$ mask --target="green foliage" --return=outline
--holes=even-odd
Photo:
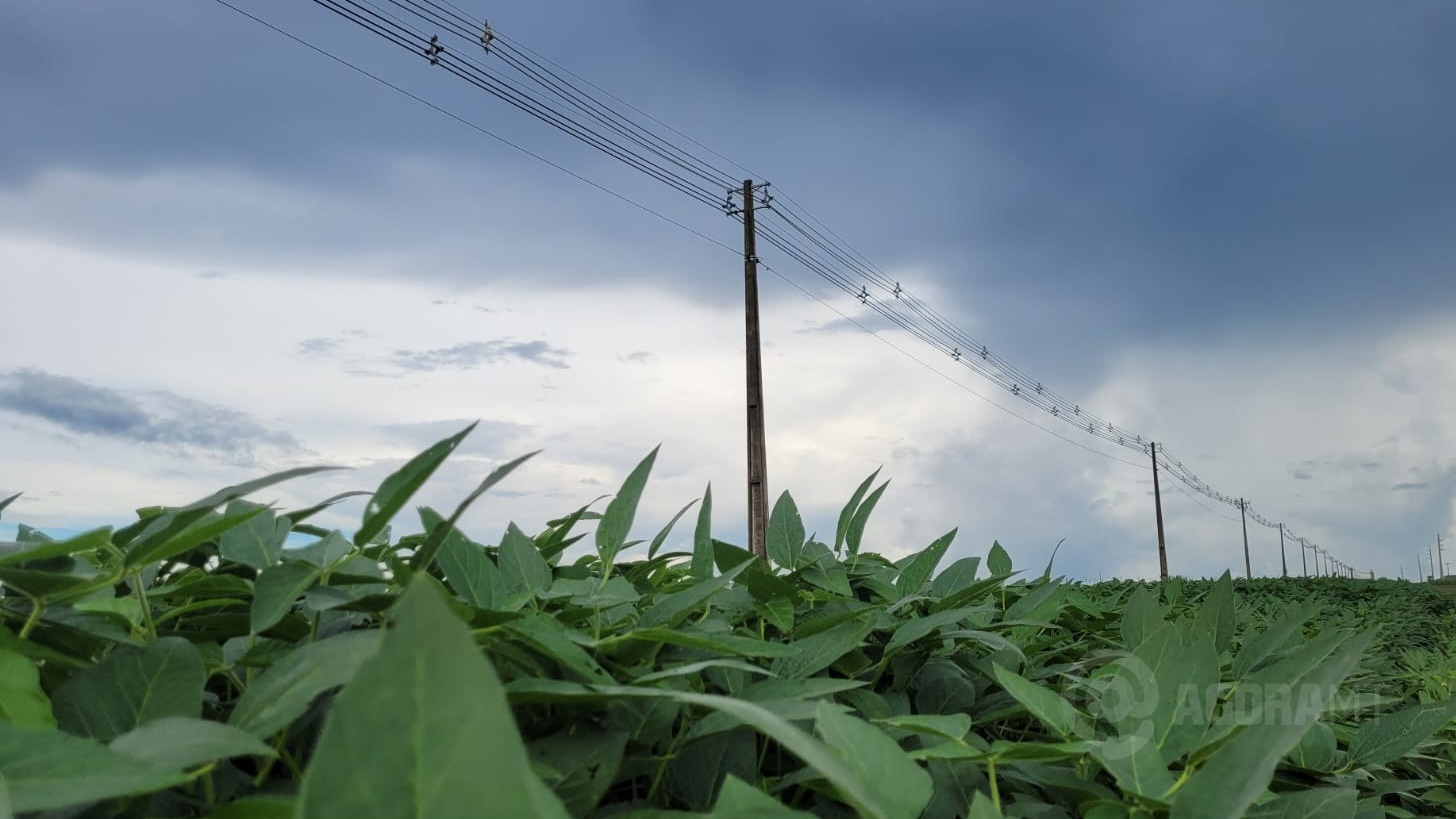
[[[532,456],[502,464],[447,516],[421,507],[422,533],[393,538],[390,524],[468,433],[470,426],[406,463],[370,496],[360,529],[351,536],[300,523],[350,494],[284,513],[244,497],[317,470],[295,470],[228,488],[186,507],[141,509],[136,523],[56,541],[28,527],[0,553],[0,816],[248,819],[490,816],[640,819],[1096,817],[1455,816],[1456,598],[1422,585],[1345,579],[1207,580],[1084,585],[1018,571],[1000,543],[976,555],[952,555],[955,531],[893,560],[865,547],[866,524],[888,486],[871,473],[840,511],[832,545],[805,533],[804,514],[787,492],[772,507],[766,563],[712,536],[712,494],[685,504],[634,557],[632,534],[657,450],[638,463],[600,514],[584,506],[536,531],[511,523],[495,542],[473,541],[458,525],[467,507]],[[674,526],[697,503],[695,526],[674,539]],[[577,527],[596,523],[589,550]]]

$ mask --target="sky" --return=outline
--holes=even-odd
[[[187,503],[232,483],[303,464],[345,465],[256,495],[286,510],[377,483],[430,443],[480,422],[416,501],[448,511],[499,463],[542,450],[474,506],[461,524],[475,540],[492,544],[511,520],[529,530],[614,492],[634,464],[661,445],[632,536],[647,539],[711,484],[715,536],[745,542],[744,335],[740,225],[375,36],[315,2],[229,2],[433,105],[434,109],[219,4],[52,2],[0,4],[0,105],[7,122],[0,160],[0,498],[24,491],[0,519],[0,540],[22,522],[55,535],[131,521],[137,507]],[[1435,538],[1456,535],[1456,166],[1454,6],[1446,2],[992,3],[747,2],[723,5],[455,0],[463,13],[613,95],[603,98],[669,138],[786,196],[960,328],[1080,406],[1166,445],[1201,479],[1365,572],[1409,578]],[[1147,460],[1065,426],[897,328],[762,241],[761,307],[770,500],[789,490],[811,530],[831,539],[841,505],[872,471],[891,482],[867,529],[865,549],[900,558],[957,529],[947,561],[1004,545],[1019,567],[1085,579],[1158,576],[1152,478]],[[1162,480],[1170,571],[1195,578],[1245,570],[1239,513]],[[1249,524],[1252,573],[1281,573],[1279,532]],[[316,522],[350,532],[364,510],[359,498],[333,507]],[[1284,563],[1301,573],[1301,548],[1288,543]],[[690,515],[668,545],[689,548]],[[419,529],[411,508],[395,531]],[[470,55],[503,72],[497,54]]]

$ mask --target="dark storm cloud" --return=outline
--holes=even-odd
[[[397,368],[414,372],[428,372],[440,370],[464,370],[475,369],[483,365],[508,362],[514,360],[560,369],[570,368],[564,359],[572,354],[569,350],[551,345],[541,340],[523,342],[506,339],[487,341],[467,342],[448,347],[425,350],[397,350],[388,361]]]
[[[1456,5],[1417,0],[1391,7],[1343,2],[1172,4],[1099,3],[1052,10],[1041,4],[882,5],[865,2],[749,3],[744,6],[506,2],[465,8],[772,179],[883,267],[911,266],[947,294],[942,313],[985,321],[986,341],[1062,390],[1077,390],[1103,374],[1064,350],[1064,338],[1093,339],[1110,349],[1150,334],[1195,342],[1276,325],[1317,333],[1448,307],[1456,300],[1456,278],[1441,273],[1455,248],[1446,228],[1456,211],[1456,109],[1447,104],[1446,77],[1456,75]],[[245,245],[307,259],[407,248],[423,257],[410,274],[480,282],[535,268],[552,285],[594,281],[619,240],[649,247],[614,274],[648,280],[692,298],[723,303],[742,297],[709,246],[519,156],[212,4],[177,9],[13,3],[0,11],[0,93],[23,128],[0,157],[0,185],[59,165],[127,175],[168,168],[224,165],[329,193],[307,207],[308,218],[226,219]],[[314,7],[267,9],[270,19],[716,236],[733,239],[720,214],[687,201]],[[383,160],[400,156],[473,163],[452,191]],[[74,198],[58,197],[51,222],[84,225],[92,242],[111,217],[76,218]],[[168,218],[150,218],[168,248],[188,247],[211,226],[177,232]],[[809,282],[814,278],[764,246],[764,259]],[[127,224],[111,231],[117,243],[146,226]],[[2,220],[38,230],[22,209]],[[801,298],[769,285],[764,298]],[[755,59],[740,59],[744,41],[754,42]],[[341,210],[330,197],[367,204]]]
[[[247,414],[165,392],[130,394],[33,369],[18,369],[0,375],[0,410],[49,422],[72,433],[116,439],[137,444],[157,445],[176,452],[199,453],[239,465],[256,466],[260,451],[286,455],[304,454],[307,450],[289,433],[269,429]]]

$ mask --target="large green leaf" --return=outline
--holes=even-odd
[[[621,765],[628,737],[624,732],[587,729],[556,733],[531,742],[527,748],[530,759],[551,768],[561,777],[551,787],[572,816],[584,816],[594,810],[613,782]]]
[[[918,553],[904,568],[897,579],[896,586],[902,597],[906,597],[920,593],[954,539],[959,529],[952,529]]]
[[[112,527],[105,527],[87,531],[63,540],[43,542],[33,547],[0,555],[0,566],[4,566],[65,556],[96,550],[110,543],[112,532]]]
[[[62,808],[130,794],[144,794],[170,787],[184,781],[185,777],[179,772],[157,767],[92,741],[51,729],[22,727],[0,721],[0,780],[8,790],[11,809],[18,813]]]
[[[38,667],[31,659],[8,650],[0,650],[0,722],[7,722],[22,727],[55,727],[56,723],[50,701],[41,686]]]
[[[149,722],[118,737],[110,743],[111,749],[167,770],[182,770],[236,756],[275,757],[276,752],[252,734],[223,723],[184,717],[168,717]]]
[[[509,595],[504,576],[483,548],[471,542],[452,525],[443,540],[437,560],[451,589],[474,608],[489,610],[502,610]],[[427,509],[420,509],[427,528],[445,523],[438,515]],[[525,603],[525,594],[517,594],[518,606]]]
[[[423,577],[410,585],[397,608],[397,624],[386,635],[377,655],[367,660],[333,704],[299,794],[300,819],[475,819],[487,805],[490,814],[521,819],[564,819],[570,814],[531,771],[525,748],[493,666],[475,646],[466,627],[449,612],[433,582]]]
[[[292,523],[286,519],[277,517],[268,507],[243,500],[236,500],[227,505],[226,515],[239,515],[253,510],[258,513],[243,522],[223,532],[218,541],[219,552],[224,559],[235,561],[261,571],[277,563]]]
[[[829,747],[763,706],[730,697],[663,689],[620,686],[592,686],[551,679],[523,679],[511,683],[507,689],[513,702],[552,702],[575,703],[606,702],[623,698],[664,698],[687,704],[700,706],[728,714],[773,739],[821,775],[843,799],[867,819],[898,819],[902,816],[893,807],[898,801],[895,795],[881,794],[866,786],[853,769]]]
[[[1357,808],[1357,789],[1351,788],[1315,788],[1282,794],[1276,798],[1250,809],[1246,815],[1247,819],[1355,819]],[[1379,815],[1387,815],[1383,810]]]
[[[1223,745],[1193,774],[1179,791],[1173,803],[1172,819],[1237,819],[1267,789],[1279,761],[1294,748],[1313,724],[1342,680],[1358,665],[1362,653],[1374,637],[1374,632],[1367,632],[1346,641],[1308,672],[1290,682],[1291,708],[1263,707],[1258,713],[1247,715],[1248,724]]]
[[[882,731],[870,724],[845,713],[842,708],[820,701],[815,721],[816,731],[854,773],[858,780],[879,797],[878,806],[886,816],[904,819],[916,819],[932,796],[932,780],[927,772],[907,756],[897,743]]]
[[[701,582],[711,578],[713,573],[713,544],[711,534],[712,496],[710,483],[706,488],[698,514],[695,528],[692,559],[690,565],[690,575]]]
[[[1172,789],[1174,781],[1157,745],[1149,739],[1131,738],[1129,741],[1106,741],[1093,743],[1091,751],[1092,755],[1116,780],[1126,793],[1157,799],[1168,793]]]
[[[848,554],[853,558],[858,555],[862,544],[863,534],[870,516],[889,485],[888,480],[873,491],[869,495],[862,504],[857,507],[845,528],[844,540]]]
[[[801,516],[791,495],[786,490],[779,497],[773,506],[767,526],[766,539],[767,556],[772,563],[790,570],[797,568],[805,539],[805,529]]]
[[[1076,732],[1078,725],[1078,715],[1073,705],[1056,692],[1026,678],[998,664],[991,666],[996,679],[1009,694],[1029,712],[1063,738],[1069,738]]]
[[[1125,604],[1120,632],[1127,650],[1135,650],[1143,643],[1145,639],[1163,624],[1164,616],[1155,596],[1147,587],[1139,584]]]
[[[841,511],[837,523],[835,540],[833,546],[834,550],[837,554],[846,541],[851,523],[866,493],[883,467],[877,469],[861,482]]]
[[[119,647],[98,664],[78,673],[54,692],[52,702],[59,727],[73,734],[108,741],[149,721],[166,717],[200,717],[205,671],[201,656],[191,643],[181,638],[165,637],[149,644],[144,648]]]
[[[991,574],[997,576],[1006,576],[1011,574],[1013,570],[1013,563],[1009,554],[999,542],[994,542],[987,556],[986,565]]]
[[[1234,592],[1230,573],[1226,570],[1202,600],[1195,622],[1195,628],[1198,632],[1213,635],[1215,651],[1221,653],[1230,645],[1235,627]]]
[[[361,525],[353,537],[355,546],[363,546],[369,543],[387,526],[390,521],[477,425],[478,420],[455,434],[439,441],[413,458],[385,479],[376,490],[366,506]]]
[[[792,642],[788,646],[794,651],[773,661],[769,669],[779,677],[794,679],[804,678],[823,670],[845,655],[859,648],[863,640],[873,627],[868,617],[858,616],[828,630]]]
[[[499,601],[497,607],[510,610],[534,599],[549,588],[552,582],[552,572],[533,540],[513,523],[508,526],[499,548],[499,566],[505,585],[509,602]]]
[[[598,554],[605,571],[614,564],[616,556],[624,546],[634,520],[638,504],[659,450],[660,446],[654,448],[631,472],[605,510],[596,530],[595,541]]]
[[[382,634],[377,631],[357,631],[342,634],[298,647],[279,659],[250,685],[236,703],[229,718],[230,724],[262,737],[273,735],[304,713],[318,695],[349,682],[365,660],[374,655],[379,649]]]
[[[681,517],[699,502],[695,499],[682,507],[654,537],[649,543],[648,554],[648,559],[652,561]]]
[[[1438,730],[1456,718],[1456,698],[1438,702],[1418,704],[1375,718],[1362,721],[1348,748],[1348,755],[1351,765],[1383,765],[1405,755],[1426,741]]]
[[[436,558],[443,542],[470,506],[489,489],[501,481],[522,464],[539,453],[539,450],[505,463],[494,469],[457,507],[445,524],[427,528],[427,536],[425,542],[410,562],[415,571],[427,571],[431,564]]]
[[[298,561],[287,561],[263,570],[255,581],[251,612],[251,629],[254,634],[259,634],[274,626],[287,615],[295,603],[319,578],[321,571],[318,566]]]

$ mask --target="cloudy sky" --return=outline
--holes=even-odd
[[[229,483],[299,464],[352,466],[282,486],[260,498],[287,507],[374,485],[416,451],[478,419],[480,426],[420,499],[445,509],[504,459],[545,450],[477,505],[465,528],[487,543],[512,519],[529,530],[612,491],[641,456],[663,446],[638,521],[645,538],[712,482],[717,536],[744,540],[742,270],[736,221],[557,131],[313,2],[229,2],[559,166],[551,166],[209,0],[117,4],[56,0],[0,5],[0,102],[7,124],[0,159],[0,496],[26,492],[4,515],[0,539],[22,521],[56,534],[129,520],[137,506],[186,503]],[[1456,453],[1456,111],[1450,104],[1456,7],[1447,2],[993,3],[746,2],[733,5],[455,0],[464,13],[616,96],[592,92],[663,136],[738,173],[737,167],[624,106],[629,103],[765,179],[956,325],[1082,407],[1168,445],[1199,478],[1293,528],[1358,569],[1412,576],[1417,552],[1453,530]],[[954,555],[982,554],[998,538],[1021,564],[1038,572],[1061,540],[1056,570],[1076,578],[1157,575],[1151,473],[1140,457],[1068,428],[873,315],[777,249],[763,245],[762,301],[770,495],[791,490],[814,530],[831,535],[838,508],[873,469],[892,482],[868,531],[868,547],[898,557],[959,526]],[[1194,577],[1244,568],[1238,512],[1163,483],[1171,570]],[[1250,528],[1254,573],[1280,572],[1278,532]],[[352,501],[321,521],[348,530],[363,505]],[[986,398],[1086,445],[1074,446],[989,403]],[[497,54],[468,55],[510,78]]]

